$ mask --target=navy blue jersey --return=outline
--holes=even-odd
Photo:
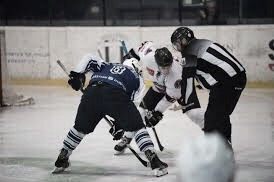
[[[100,81],[107,83],[114,86],[122,89],[130,96],[139,89],[140,84],[140,80],[138,74],[137,74],[130,68],[122,64],[112,63],[107,63],[102,65],[101,65],[100,69],[94,72],[92,76],[89,84],[92,84],[93,82]]]

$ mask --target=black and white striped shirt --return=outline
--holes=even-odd
[[[216,43],[212,43],[207,49],[201,56],[202,57],[197,57],[197,65],[196,76],[197,80],[204,88],[209,89],[214,85],[219,82],[221,82],[230,78],[244,71],[245,71],[244,67],[240,64],[238,60],[231,54],[222,46]]]
[[[185,61],[186,63],[183,68],[182,79],[182,99],[184,100],[184,104],[187,105],[193,103],[193,100],[196,100],[195,96],[196,94],[194,86],[194,77],[203,88],[209,90],[216,84],[227,80],[242,72],[246,72],[244,68],[235,57],[231,54],[222,46],[209,40],[201,39],[193,39],[187,47],[184,52]],[[194,97],[194,99],[191,98]]]

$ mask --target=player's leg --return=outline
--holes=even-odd
[[[129,101],[122,106],[118,109],[116,111],[117,115],[113,117],[115,118],[116,117],[119,122],[119,124],[125,131],[134,132],[134,135],[135,141],[140,150],[140,151],[144,152],[147,158],[150,162],[151,164],[151,168],[155,173],[156,176],[160,176],[164,175],[168,173],[167,170],[168,165],[160,160],[154,148],[154,145],[152,141],[148,132],[147,131],[143,122],[140,114],[133,102]]]
[[[62,172],[67,168],[70,166],[69,157],[72,153],[77,147],[80,143],[86,134],[92,133],[94,129],[102,117],[96,109],[89,111],[90,108],[95,108],[94,103],[93,101],[92,103],[92,95],[84,94],[78,107],[77,113],[74,126],[72,127],[66,136],[63,142],[63,145],[57,158],[55,162],[55,169],[51,172],[54,173],[58,173]]]
[[[142,108],[147,109],[151,111],[151,110],[155,110],[154,109],[158,103],[165,95],[164,93],[160,93],[155,91],[152,87],[150,87],[143,98],[141,103],[140,106]]]
[[[138,109],[141,115],[143,121],[145,121],[144,119],[146,115],[146,111],[145,109],[149,110],[153,110],[161,99],[165,96],[165,94],[157,92],[152,89],[152,87],[150,87],[148,91],[146,93],[140,105],[140,107],[138,107]],[[115,145],[114,150],[116,151],[115,155],[119,155],[124,153],[126,148],[126,145],[130,143],[131,142],[134,135],[134,133],[132,132],[125,132],[124,136],[123,137],[117,145]]]

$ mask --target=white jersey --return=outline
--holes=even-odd
[[[167,95],[156,105],[155,110],[162,112],[163,112],[173,103],[178,99],[181,97],[181,90],[182,68],[182,61],[178,59],[173,59],[173,63],[172,64],[168,75],[164,75],[160,73],[159,69],[154,57],[156,48],[154,46],[152,42],[149,41],[147,42],[142,43],[138,50],[138,54],[144,66],[144,69],[148,72],[149,76],[149,79],[153,82],[153,86],[152,86],[154,90],[161,93],[165,93]]]
[[[143,64],[144,68],[147,72],[148,74],[148,78],[153,84],[153,89],[158,92],[163,93],[167,92],[166,91],[165,82],[165,75],[160,74],[158,67],[154,58],[156,48],[154,47],[152,42],[145,42],[141,44],[141,45],[138,49],[138,54]]]

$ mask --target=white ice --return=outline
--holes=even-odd
[[[59,152],[62,142],[68,131],[73,125],[77,108],[81,94],[74,91],[69,88],[57,87],[29,86],[15,86],[17,92],[34,97],[36,104],[29,106],[0,108],[0,182],[49,182],[53,181],[64,182],[88,182],[92,181],[101,182],[114,182],[118,181],[127,182],[150,182],[154,181],[165,182],[173,182],[177,181],[176,175],[177,169],[176,165],[177,153],[185,140],[189,140],[193,137],[203,134],[197,126],[188,120],[186,116],[179,111],[166,111],[164,119],[156,128],[161,141],[166,150],[160,152],[156,143],[155,146],[161,159],[169,164],[169,174],[159,178],[153,176],[150,169],[143,167],[130,151],[126,151],[126,154],[122,156],[114,156],[113,146],[118,142],[114,142],[108,131],[109,127],[107,123],[102,120],[93,133],[87,136],[73,153],[70,159],[72,165],[69,171],[63,174],[53,175],[50,173],[53,168],[54,162]],[[274,182],[274,89],[246,89],[243,93],[237,106],[231,117],[233,127],[232,138],[238,168],[236,176],[236,182]],[[206,106],[208,96],[206,92],[198,92],[203,107]],[[155,141],[152,131],[150,131],[152,139]],[[132,145],[137,152],[138,150],[134,143]],[[143,154],[139,153],[144,159]]]

